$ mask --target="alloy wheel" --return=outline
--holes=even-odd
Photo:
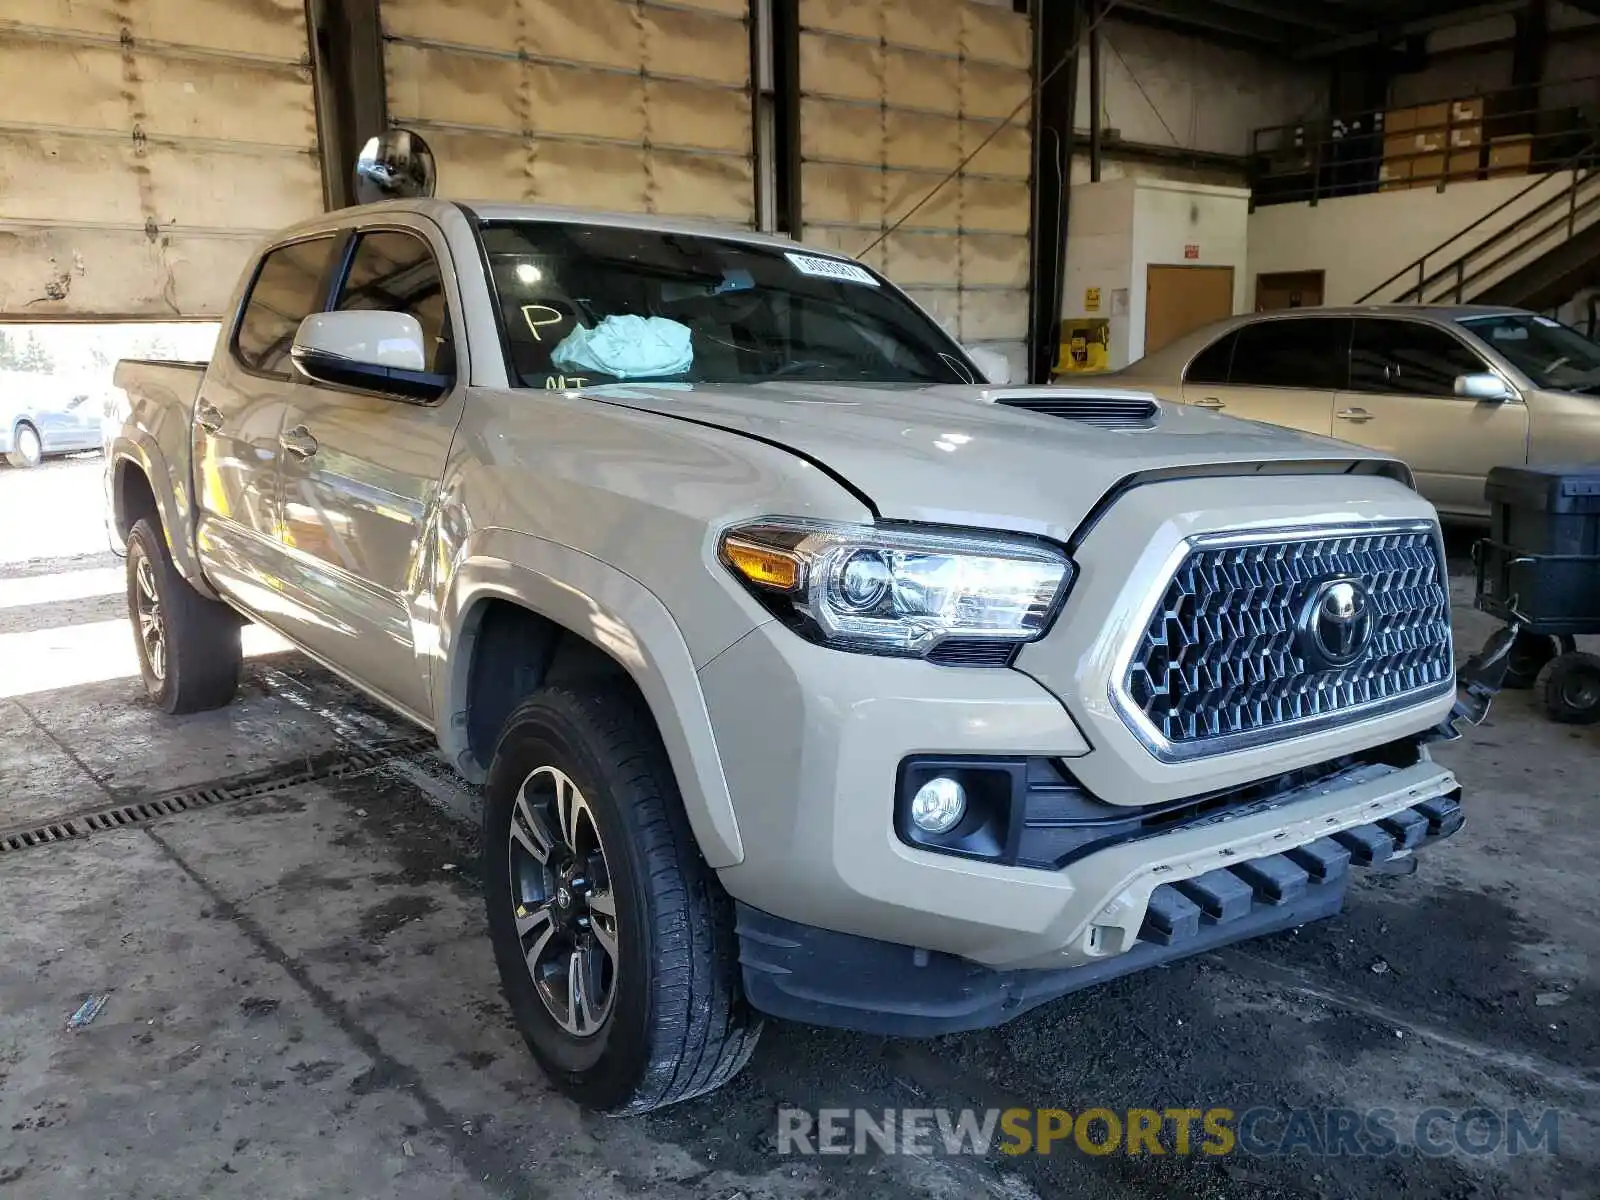
[[[37,433],[31,426],[23,425],[16,431],[15,440],[15,445],[18,455],[27,463],[31,465],[39,463],[42,458],[42,444]]]
[[[151,673],[158,683],[164,681],[166,676],[166,635],[164,618],[153,564],[147,556],[140,555],[135,568],[135,599],[139,634]]]
[[[590,805],[572,779],[557,768],[542,765],[526,777],[517,794],[508,836],[511,896],[518,939],[535,988],[551,1017],[571,1036],[588,1039],[600,1031],[613,1008],[618,970],[617,908],[603,846]]]

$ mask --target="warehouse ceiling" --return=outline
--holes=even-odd
[[[1108,6],[1117,18],[1200,34],[1303,58],[1322,57],[1526,8],[1524,2],[1486,3],[1481,0],[1229,0],[1118,0]]]

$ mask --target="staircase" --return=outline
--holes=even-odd
[[[1360,298],[1356,303],[1435,304],[1493,304],[1541,311],[1558,307],[1585,286],[1600,283],[1600,169],[1593,146],[1560,171],[1539,176],[1509,199],[1414,260]]]

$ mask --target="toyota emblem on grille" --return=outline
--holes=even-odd
[[[1363,656],[1371,640],[1373,624],[1370,599],[1366,588],[1360,580],[1351,578],[1326,579],[1317,585],[1302,610],[1298,624],[1298,640],[1301,653],[1311,664],[1325,668],[1340,668],[1350,665]]]

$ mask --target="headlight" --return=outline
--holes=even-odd
[[[1056,612],[1073,575],[1073,564],[1057,549],[1039,542],[999,535],[948,535],[879,527],[826,525],[798,520],[767,520],[730,529],[720,540],[720,557],[767,607],[814,641],[859,652],[920,658],[946,640],[1025,643],[1042,636]]]

